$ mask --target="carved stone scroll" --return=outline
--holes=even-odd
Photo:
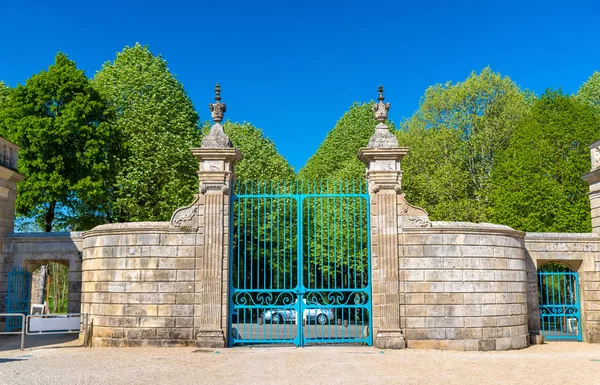
[[[198,200],[199,198],[197,194],[192,204],[188,206],[183,207],[176,210],[173,214],[170,221],[171,226],[176,227],[188,227],[192,229],[197,229],[199,224],[198,219]]]

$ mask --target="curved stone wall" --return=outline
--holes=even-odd
[[[432,226],[423,228],[406,228],[399,234],[400,254],[400,310],[403,331],[409,348],[424,348],[470,350],[500,350],[524,348],[528,345],[527,281],[524,242],[524,233],[500,225],[451,222],[432,222]]]
[[[171,227],[167,222],[151,222],[102,225],[84,233],[82,276],[82,313],[88,313],[93,321],[93,346],[183,346],[195,344],[194,331],[195,261],[196,237],[202,237],[200,233],[184,231],[180,228]]]

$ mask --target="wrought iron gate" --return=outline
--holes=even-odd
[[[542,266],[538,270],[539,298],[539,305],[541,333],[548,340],[582,340],[580,317],[579,286],[578,274],[564,266],[556,264],[550,264]]]
[[[8,291],[6,301],[6,313],[18,313],[28,315],[29,311],[31,286],[31,274],[23,268],[13,268],[13,270],[8,273]],[[6,317],[6,331],[13,331],[21,329],[21,317]]]
[[[262,343],[287,343],[299,346],[318,343],[359,343],[372,344],[371,323],[370,241],[369,228],[369,197],[365,182],[249,182],[236,185],[232,196],[230,285],[229,344]]]

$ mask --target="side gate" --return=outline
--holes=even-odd
[[[248,182],[236,185],[232,196],[229,328],[229,345],[265,343],[280,343],[300,346],[323,343],[360,343],[372,345],[369,218],[369,198],[366,182],[296,182],[273,181],[269,182]]]
[[[6,301],[6,313],[18,313],[28,315],[29,313],[31,286],[31,274],[23,268],[13,268],[13,270],[8,273],[8,291]],[[21,317],[6,317],[6,332],[21,330]]]
[[[539,309],[540,316],[541,334],[548,340],[574,340],[581,341],[582,337],[580,317],[579,284],[578,274],[565,266],[552,263],[543,266],[538,269]]]

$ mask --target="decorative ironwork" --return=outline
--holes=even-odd
[[[561,265],[551,263],[541,267],[538,271],[538,279],[540,326],[541,333],[547,340],[575,340],[582,341],[580,322],[579,285],[578,274]]]
[[[372,344],[372,337],[368,331],[371,326],[371,297],[369,241],[369,196],[366,182],[298,181],[250,181],[234,185],[232,196],[231,237],[230,300],[230,344],[253,343],[288,343],[300,346],[316,343],[343,343],[347,342]]]

